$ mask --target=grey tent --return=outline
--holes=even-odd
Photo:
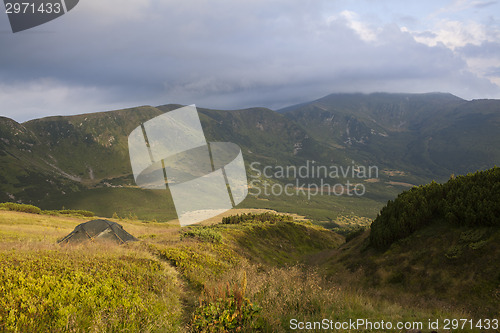
[[[102,219],[98,219],[83,223],[75,227],[75,229],[69,234],[59,241],[60,244],[66,244],[70,243],[74,244],[81,243],[85,241],[110,241],[122,244],[131,241],[137,241],[139,240],[127,232],[126,232],[120,224],[110,221]]]

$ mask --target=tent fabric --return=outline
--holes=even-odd
[[[130,241],[137,241],[139,240],[124,230],[122,226],[118,223],[102,219],[98,219],[83,223],[75,227],[73,231],[65,237],[58,243],[63,244],[72,243],[74,244],[86,241],[111,241],[119,244],[123,244]]]

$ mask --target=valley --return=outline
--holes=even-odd
[[[226,111],[199,108],[200,117],[207,141],[233,142],[241,147],[246,165],[248,179],[284,185],[298,181],[297,177],[265,178],[252,168],[252,163],[262,168],[291,167],[299,168],[310,163],[326,167],[376,166],[379,171],[377,177],[367,179],[363,184],[366,193],[362,197],[352,198],[346,195],[310,195],[310,191],[301,191],[296,195],[250,195],[240,204],[240,208],[262,208],[303,215],[319,224],[335,227],[334,221],[340,216],[354,215],[373,219],[385,203],[410,186],[422,184],[435,180],[444,181],[450,176],[493,167],[500,159],[499,115],[500,101],[490,100],[466,101],[450,94],[332,94],[321,99],[276,111],[260,108]],[[141,218],[167,221],[176,218],[168,191],[158,192],[136,188],[132,176],[127,145],[127,135],[139,124],[163,113],[180,107],[180,105],[165,105],[156,107],[144,106],[129,109],[80,115],[37,119],[20,124],[8,118],[0,118],[0,201],[11,201],[34,204],[46,209],[88,209],[108,218],[113,215],[126,216],[132,213]],[[360,180],[350,175],[335,178],[315,177],[310,172],[302,183],[321,184],[322,180],[330,185]]]

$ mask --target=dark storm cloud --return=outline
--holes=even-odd
[[[70,114],[146,104],[182,103],[217,108],[235,108],[255,106],[280,107],[317,98],[332,92],[406,91],[410,92],[449,91],[467,98],[482,94],[496,94],[499,87],[470,73],[464,60],[442,45],[431,47],[416,42],[411,35],[390,24],[374,30],[354,20],[352,16],[326,12],[321,1],[197,1],[193,2],[161,1],[108,0],[104,3],[96,0],[82,1],[72,12],[42,27],[19,34],[0,33],[0,102],[1,114],[21,120],[53,114]]]

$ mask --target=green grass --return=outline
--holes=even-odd
[[[405,305],[410,300],[430,308],[463,309],[467,317],[479,319],[498,315],[500,284],[500,268],[496,263],[500,261],[500,227],[458,227],[445,222],[437,222],[432,225],[417,231],[410,236],[396,242],[386,250],[381,251],[370,248],[368,237],[369,231],[357,236],[337,250],[315,259],[331,278],[343,284],[350,283],[355,287],[360,287],[369,294],[373,293],[391,301]]]
[[[3,272],[0,282],[0,327],[2,331],[45,332],[99,332],[122,331],[145,332],[176,332],[179,328],[181,314],[179,308],[179,291],[176,285],[175,272],[169,267],[156,259],[134,251],[129,251],[125,248],[107,249],[97,246],[87,248],[59,249],[50,248],[46,249],[41,248],[5,251],[0,252],[0,260]]]
[[[269,209],[287,213],[302,215],[316,223],[331,228],[337,226],[333,223],[339,216],[346,215],[355,215],[364,217],[375,218],[377,214],[383,206],[382,202],[371,199],[367,197],[352,197],[342,196],[338,197],[330,195],[319,195],[309,200],[306,195],[290,196],[271,196],[259,198],[252,196],[248,196],[237,208],[254,208]]]
[[[116,212],[116,216],[123,218],[132,217],[138,218],[142,220],[155,220],[165,222],[177,218],[176,212],[169,191],[155,190],[145,190],[137,188],[113,188],[103,187],[83,190],[79,192],[66,194],[44,203],[41,208],[48,209],[83,209],[90,210],[100,216],[111,218]]]
[[[190,229],[183,231],[181,235],[181,239],[184,238],[193,238],[198,239],[202,241],[206,241],[214,243],[221,243],[223,238],[221,233],[208,227],[191,227]]]
[[[344,242],[344,237],[320,227],[301,223],[291,222],[286,221],[273,223],[268,222],[237,224],[239,225],[221,225],[214,227],[221,232],[237,246],[238,252],[256,262],[262,263],[275,266],[281,266],[295,264],[302,261],[307,255],[328,249],[336,248]]]
[[[347,276],[340,266],[331,264],[332,257],[347,263],[352,260],[368,267],[376,254],[363,252],[359,248],[367,237],[362,235],[343,246],[344,238],[324,228],[307,223],[273,220],[275,222],[247,221],[243,223],[181,228],[177,225],[125,219],[117,222],[142,242],[120,246],[93,244],[65,247],[56,246],[56,240],[72,231],[82,219],[69,216],[55,216],[7,211],[0,211],[0,305],[0,331],[11,332],[27,331],[48,332],[209,332],[211,327],[246,332],[290,332],[290,320],[319,321],[325,318],[338,321],[361,318],[389,321],[424,321],[439,318],[466,318],[470,315],[444,298],[441,303],[420,303],[421,295],[416,293],[412,299],[399,284],[408,277],[394,275],[411,252],[399,249],[384,255],[394,262],[378,262],[384,267],[377,275],[387,271],[387,289],[381,287],[379,294],[366,287],[368,275],[357,272],[344,281],[324,273],[323,262]],[[498,240],[487,238],[490,233],[476,233],[459,230],[455,242],[445,246],[459,246],[463,255],[477,252],[483,255],[491,251]],[[463,292],[467,286],[457,283],[449,287]],[[467,271],[473,271],[474,261],[468,261]],[[439,283],[435,281],[438,295],[448,295],[439,290]],[[393,291],[393,299],[382,293],[389,290]],[[436,254],[426,254],[425,258],[432,260]],[[409,297],[402,301],[394,298]],[[349,260],[344,257],[350,252]]]

